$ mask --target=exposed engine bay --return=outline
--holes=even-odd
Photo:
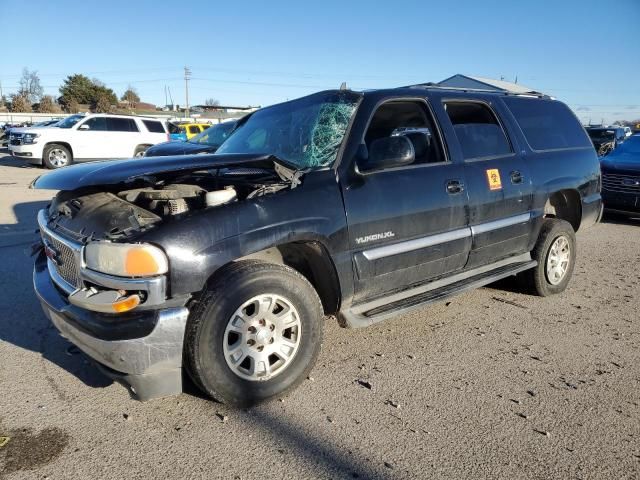
[[[153,227],[156,223],[177,218],[198,210],[220,207],[224,205],[274,193],[287,188],[294,188],[300,183],[299,176],[282,166],[273,170],[250,168],[211,170],[190,172],[168,178],[141,177],[126,188],[97,189],[93,188],[74,191],[62,191],[54,198],[49,208],[49,218],[50,226],[66,236],[82,242],[104,239],[113,240],[125,238]]]

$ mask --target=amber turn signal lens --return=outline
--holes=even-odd
[[[112,304],[112,309],[117,313],[123,313],[132,310],[140,304],[140,296],[136,294],[117,301]]]
[[[157,274],[160,269],[152,253],[145,249],[141,248],[135,248],[128,251],[126,256],[125,267],[126,273],[131,276],[141,276]]]

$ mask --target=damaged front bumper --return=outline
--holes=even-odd
[[[68,298],[52,281],[44,254],[40,253],[35,263],[33,278],[35,290],[40,300],[45,313],[62,335],[94,360],[105,374],[128,387],[132,397],[143,400],[182,393],[182,359],[185,328],[189,311],[183,306],[154,310],[143,310],[117,315],[93,312],[69,303]]]

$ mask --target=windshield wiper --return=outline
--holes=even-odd
[[[274,169],[280,178],[290,183],[292,189],[300,185],[302,176],[309,171],[309,169],[301,170],[295,165],[272,154],[269,158],[274,161]]]

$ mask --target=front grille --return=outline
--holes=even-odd
[[[640,194],[640,176],[625,175],[617,174],[604,174],[602,177],[602,181],[603,189],[609,191]]]
[[[23,134],[21,133],[15,133],[10,135],[10,144],[13,145],[21,145],[22,143],[22,138]]]
[[[53,250],[52,254],[56,258],[52,259],[57,273],[68,283],[74,287],[79,288],[81,287],[81,283],[78,272],[78,266],[76,262],[76,254],[71,247],[44,232],[43,233],[43,239],[48,246]]]

